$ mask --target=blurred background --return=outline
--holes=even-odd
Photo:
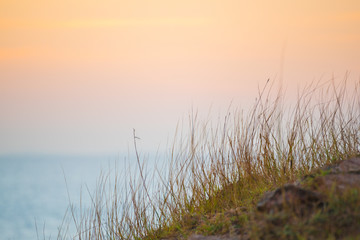
[[[247,1],[237,0],[185,0],[179,1],[157,0],[116,0],[97,1],[93,0],[59,1],[35,0],[2,0],[0,4],[0,208],[0,231],[5,239],[36,239],[35,220],[41,233],[45,223],[45,234],[55,237],[70,198],[78,201],[82,185],[94,190],[101,168],[106,168],[110,162],[130,160],[134,153],[133,128],[137,131],[139,152],[152,157],[156,152],[165,153],[171,144],[177,124],[187,120],[190,113],[197,112],[205,118],[210,110],[215,120],[228,110],[229,105],[245,109],[252,105],[269,78],[276,90],[280,85],[290,101],[296,101],[298,90],[314,82],[334,81],[335,85],[347,79],[350,87],[360,80],[360,1],[354,0],[285,1],[279,0],[268,1],[262,0]],[[63,180],[68,178],[68,188]]]

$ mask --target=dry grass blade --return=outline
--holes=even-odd
[[[134,144],[139,177],[127,176],[121,188],[117,177],[114,186],[108,184],[109,178],[103,177],[93,198],[93,205],[79,220],[71,208],[73,219],[78,232],[77,239],[159,239],[174,236],[186,237],[193,232],[220,233],[231,231],[231,226],[224,224],[225,220],[219,221],[215,219],[224,219],[229,209],[239,209],[241,218],[237,223],[240,227],[251,223],[251,214],[257,201],[263,192],[307,174],[315,168],[359,154],[360,150],[360,98],[359,83],[355,84],[353,93],[349,93],[345,82],[338,86],[333,82],[309,85],[300,93],[295,106],[287,106],[284,102],[284,96],[280,89],[273,98],[273,84],[269,83],[261,90],[253,108],[246,114],[242,111],[229,111],[222,122],[213,123],[209,121],[200,122],[196,113],[189,117],[189,134],[181,132],[177,127],[177,134],[168,157],[168,172],[154,167],[154,174],[150,178],[138,152],[134,129]],[[208,222],[218,222],[212,225]]]

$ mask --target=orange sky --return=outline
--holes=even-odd
[[[311,80],[328,80],[333,74],[338,82],[345,76],[346,70],[350,72],[349,82],[358,81],[360,76],[360,2],[356,0],[330,1],[272,1],[190,0],[180,1],[158,0],[137,0],[97,1],[93,0],[61,1],[35,0],[31,1],[1,0],[0,8],[0,153],[13,152],[88,152],[121,151],[131,140],[132,128],[136,128],[141,136],[144,148],[151,149],[166,143],[166,136],[174,130],[177,120],[188,113],[192,105],[201,108],[213,104],[227,104],[233,99],[236,104],[248,104],[256,97],[258,85],[262,86],[268,78],[280,81],[291,91]]]

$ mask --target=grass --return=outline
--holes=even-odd
[[[335,239],[355,231],[351,223],[360,221],[360,195],[356,192],[350,192],[346,196],[338,197],[334,196],[324,210],[315,213],[308,219],[280,213],[276,214],[260,215],[256,210],[256,205],[263,193],[288,182],[292,182],[301,177],[326,164],[330,164],[360,154],[360,98],[359,83],[354,84],[350,92],[345,80],[340,86],[332,82],[312,84],[299,93],[298,100],[294,106],[286,106],[282,92],[275,90],[270,82],[261,91],[252,109],[247,113],[237,110],[228,113],[223,120],[216,123],[199,120],[197,114],[189,115],[189,130],[186,134],[178,128],[175,139],[168,157],[168,167],[154,168],[149,173],[137,149],[137,139],[134,131],[134,145],[137,158],[138,176],[127,176],[127,182],[123,185],[119,185],[118,176],[111,180],[106,174],[100,178],[97,190],[92,196],[93,204],[90,209],[82,209],[78,214],[74,208],[69,208],[77,233],[73,239],[185,239],[193,233],[206,235],[221,234],[237,234],[254,239]],[[59,239],[66,238],[67,232],[62,228],[59,233]]]

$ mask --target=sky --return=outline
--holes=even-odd
[[[334,79],[341,82],[348,73],[348,81],[355,84],[360,78],[360,0],[299,1],[259,0],[250,1],[234,0],[113,0],[71,0],[56,1],[40,0],[0,0],[0,154],[19,153],[110,153],[126,151],[132,147],[133,128],[140,138],[141,150],[152,151],[171,142],[177,123],[188,115],[191,110],[206,111],[211,107],[223,109],[230,104],[244,106],[254,101],[259,87],[263,86],[269,78],[283,86],[290,94],[311,81]]]

